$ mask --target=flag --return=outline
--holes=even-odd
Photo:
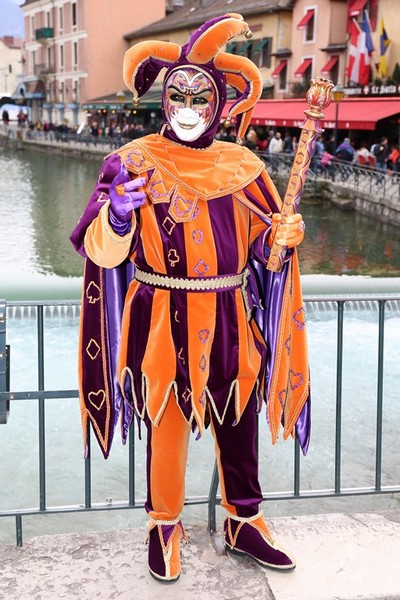
[[[383,18],[381,18],[380,25],[380,58],[378,70],[380,77],[386,77],[388,73],[387,72],[387,67],[386,58],[385,54],[389,45],[390,45],[391,41],[388,37],[385,29],[384,24]]]
[[[370,58],[374,49],[372,40],[370,24],[367,12],[365,10],[363,23],[361,28],[355,19],[352,20],[352,24],[350,38],[349,57],[347,71],[347,76],[348,80],[361,85],[368,85],[370,77]]]
[[[347,79],[358,84],[360,65],[360,61],[359,42],[361,31],[357,22],[355,19],[352,19],[350,30],[349,52],[347,69],[346,71]]]

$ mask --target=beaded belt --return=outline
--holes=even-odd
[[[245,305],[248,319],[252,316],[246,287],[248,278],[250,274],[247,268],[242,273],[233,275],[223,275],[215,277],[203,278],[194,278],[174,277],[156,273],[156,274],[147,272],[135,267],[135,279],[142,283],[156,287],[192,291],[211,291],[209,292],[231,289],[241,287],[241,289]]]
[[[158,287],[164,287],[170,289],[176,289],[190,291],[217,291],[221,289],[240,287],[244,282],[248,274],[247,270],[240,274],[230,275],[223,275],[215,277],[203,278],[193,278],[175,277],[159,274],[148,273],[135,266],[135,277],[139,282]]]

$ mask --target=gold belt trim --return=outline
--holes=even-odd
[[[222,288],[233,288],[242,286],[246,282],[248,275],[247,268],[242,274],[228,275],[223,275],[216,277],[210,277],[206,279],[197,279],[175,277],[159,274],[150,273],[143,271],[135,266],[135,277],[139,282],[158,287],[163,287],[173,289],[192,291],[217,291]]]

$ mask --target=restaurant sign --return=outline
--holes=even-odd
[[[344,88],[345,96],[373,96],[375,97],[380,96],[395,96],[400,95],[400,85],[393,84],[389,85],[377,85],[371,84],[366,86],[350,87]]]

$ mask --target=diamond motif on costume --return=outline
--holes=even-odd
[[[102,191],[99,196],[96,202],[101,203],[103,203],[109,200],[109,195]]]
[[[287,396],[287,391],[284,389],[283,389],[279,392],[278,397],[279,401],[282,407],[286,406],[285,405],[286,400]]]
[[[96,302],[100,300],[101,295],[101,291],[98,285],[93,281],[91,281],[87,287],[86,290],[86,296],[89,301],[90,304],[95,304]]]
[[[210,330],[206,329],[201,329],[198,334],[199,338],[202,343],[206,343],[208,341],[210,334]]]
[[[207,265],[203,259],[200,259],[197,263],[194,268],[194,270],[198,275],[199,277],[203,277],[210,267]]]
[[[101,349],[98,343],[92,338],[88,344],[86,348],[86,351],[89,356],[92,360],[96,359]]]
[[[287,351],[288,355],[290,355],[291,349],[291,335],[289,335],[289,337],[285,340],[284,345]]]
[[[204,354],[203,354],[200,360],[199,364],[199,368],[203,371],[205,371],[207,364],[206,358]]]
[[[198,245],[202,243],[204,238],[204,233],[200,230],[194,230],[192,233],[192,237],[196,244],[198,244]]]
[[[291,369],[289,372],[289,379],[291,390],[295,390],[297,388],[303,383],[304,379],[303,375],[301,373],[295,372]]]
[[[163,227],[170,236],[172,232],[176,225],[176,224],[170,217],[166,217],[163,222],[162,225]]]
[[[182,397],[186,404],[189,401],[192,395],[192,391],[187,388],[186,388],[185,392],[182,395]]]
[[[304,329],[306,324],[304,307],[302,307],[296,311],[293,315],[294,322],[296,323],[296,326],[298,330],[302,330]]]
[[[176,249],[170,249],[168,253],[168,260],[171,266],[173,267],[179,262],[180,258],[177,253]]]
[[[135,148],[129,152],[125,160],[126,166],[132,166],[138,168],[142,166],[145,161],[145,159],[142,154],[139,148]]]
[[[89,402],[98,410],[101,410],[102,406],[104,403],[106,398],[105,391],[101,389],[96,392],[89,392],[88,397]]]

